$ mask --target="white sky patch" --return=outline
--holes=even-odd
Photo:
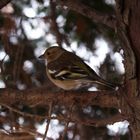
[[[89,66],[94,69],[97,73],[99,73],[98,68],[99,68],[101,63],[98,58],[99,57],[93,56],[91,56],[89,60]]]
[[[18,42],[18,41],[17,37],[13,36],[10,37],[10,42],[14,43],[12,44],[17,44]]]
[[[0,51],[0,60],[1,60],[5,57],[6,53],[4,51]]]
[[[105,0],[105,3],[109,5],[115,5],[115,3],[116,5],[115,0]]]
[[[83,60],[88,60],[89,58],[92,54],[91,52],[87,50],[86,46],[84,44],[80,44],[79,48],[77,48],[76,55],[80,56]]]
[[[46,16],[46,13],[42,11],[42,13],[40,10],[38,14],[38,9],[41,8],[42,8],[42,4],[41,4],[38,2],[34,0],[30,0],[31,2],[31,7],[24,7],[23,12],[27,17],[32,18],[37,17],[35,16],[39,17],[43,17]],[[49,0],[45,0],[43,5],[47,7],[49,6]]]
[[[96,55],[91,54],[93,55],[90,55],[89,62],[90,63],[88,63],[90,67],[94,69],[97,73],[99,72],[98,69],[100,66],[102,62],[103,64],[103,62],[106,57],[106,56],[110,51],[108,44],[103,38],[98,38],[95,40],[95,44],[94,44],[96,48],[95,52],[93,53]]]
[[[66,19],[61,15],[59,15],[56,20],[57,23],[59,27],[63,27],[66,21]]]
[[[41,6],[37,1],[33,0],[31,0],[31,4],[33,8],[33,9],[37,9]]]
[[[46,32],[50,32],[50,27],[52,26],[48,23],[41,22],[43,23],[39,25],[41,26],[41,28]]]
[[[45,0],[44,2],[44,6],[48,7],[50,3],[50,1],[49,0]]]
[[[37,131],[41,133],[42,134],[44,134],[46,127],[46,121],[44,121],[44,123],[40,125],[41,124],[38,124],[36,125]]]
[[[97,91],[97,88],[95,87],[91,87],[87,90],[90,91]]]
[[[75,52],[77,56],[78,56],[84,60],[88,60],[90,57],[91,55],[92,57],[92,52],[88,51],[85,45],[81,43],[79,47],[78,48],[78,43],[75,41],[71,43],[70,47],[67,46],[67,45],[63,43],[63,48],[67,50],[67,51],[74,52]]]
[[[21,125],[23,125],[24,121],[24,118],[23,117],[19,117],[18,119],[18,123]]]
[[[8,124],[4,124],[3,126],[5,130],[9,131],[11,128]]]
[[[103,62],[106,56],[110,51],[108,44],[103,38],[98,38],[100,39],[96,39],[95,42],[96,49],[95,54],[97,55],[98,59],[101,63]]]
[[[4,59],[4,61],[7,61],[9,58],[8,54],[7,56],[5,52],[6,51],[0,51],[0,60]]]
[[[27,60],[26,60],[23,65],[24,72],[25,70],[27,73],[31,73],[33,71],[34,67],[33,63],[31,61]]]
[[[7,113],[1,111],[0,114],[1,117],[6,117],[7,115]],[[1,105],[0,107],[1,109]]]
[[[78,43],[75,41],[73,41],[70,46],[73,51],[76,51],[78,47]]]
[[[62,47],[66,50],[70,52],[72,52],[72,51],[71,47],[68,47],[66,43],[63,42],[62,45]]]
[[[34,51],[35,55],[37,58],[45,52],[46,49],[47,48],[42,45],[40,45],[40,46],[35,48]]]
[[[117,122],[112,125],[107,125],[107,127],[109,131],[109,135],[116,136],[114,135],[120,134],[124,135],[127,131],[128,133],[128,130],[129,122],[125,120],[126,121],[118,122]]]
[[[37,28],[32,28],[30,24],[28,23],[30,22],[24,21],[22,22],[24,30],[25,30],[26,34],[29,39],[37,39],[41,37],[45,36],[45,32],[42,27],[42,24],[41,19],[39,24],[39,20],[38,23],[36,27]]]
[[[48,43],[52,44],[56,43],[56,38],[53,34],[49,33],[50,34],[47,34],[45,38]]]
[[[68,138],[71,139],[73,138],[73,133],[74,132],[70,131],[68,133]]]
[[[58,134],[64,130],[64,126],[60,125],[58,120],[51,120],[48,131],[47,136],[48,137],[53,139],[54,140],[58,139],[60,135]],[[37,131],[41,133],[42,134],[46,133],[45,132],[46,126],[46,121],[41,125],[36,125]]]
[[[52,44],[51,44],[50,48],[51,46],[55,46],[59,47],[60,46],[56,43]]]
[[[6,87],[5,83],[1,80],[0,81],[0,88],[5,88]]]
[[[20,90],[25,90],[26,89],[26,85],[22,83],[19,81],[17,83],[17,88]]]
[[[23,13],[26,14],[24,15],[30,18],[34,18],[36,15],[35,9],[34,9],[30,7],[26,7],[23,9]]]
[[[124,74],[125,73],[125,69],[123,63],[122,64],[123,59],[120,53],[116,52],[113,57],[114,57],[115,62],[115,66],[117,67],[115,67],[117,71],[121,74]]]

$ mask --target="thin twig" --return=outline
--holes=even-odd
[[[65,128],[62,135],[61,140],[64,140],[65,138],[65,136],[67,132],[70,121],[72,116],[72,112],[74,104],[74,102],[73,102],[70,108],[70,111],[68,113],[69,116],[67,117],[69,118],[65,125]]]
[[[45,140],[46,136],[47,138],[47,134],[49,127],[49,126],[51,119],[50,120],[52,111],[53,102],[51,102],[49,106],[49,111],[48,115],[49,119],[48,117],[47,122],[45,133],[43,139],[44,140]]]
[[[65,128],[62,135],[61,140],[64,140],[65,139],[65,135],[66,135],[68,129],[69,121],[67,123],[66,121]]]
[[[24,126],[25,127],[22,126],[18,126],[19,128],[20,129],[15,131],[18,132],[18,131],[21,132],[25,132],[33,136],[43,138],[43,135],[40,133],[32,129],[28,128]]]
[[[77,124],[75,124],[73,132],[72,140],[74,140],[75,137],[77,133]]]
[[[13,77],[15,83],[19,78],[21,71],[21,66],[23,57],[24,47],[25,49],[25,44],[21,43],[20,42],[20,46],[17,47],[17,50],[15,58],[13,72]],[[26,39],[25,33],[24,35],[24,31],[22,25],[22,17],[20,20],[20,26],[22,33]],[[19,41],[22,42],[22,41],[19,37]]]
[[[29,117],[39,119],[39,120],[47,118],[45,117],[47,116],[43,116],[35,115],[31,114],[19,111],[19,110],[14,108],[2,103],[0,103],[0,105],[5,107],[12,111],[25,117]]]
[[[54,2],[52,1],[54,0],[50,0],[50,4],[51,12],[50,10],[51,24],[51,28],[53,32],[56,36],[58,45],[61,46],[62,46],[62,42],[63,40],[62,36],[59,31],[58,28],[59,30],[56,20],[56,6]]]
[[[16,122],[15,121],[14,126],[19,129],[12,129],[14,130],[9,129],[11,130],[0,129],[0,133],[4,133],[8,135],[12,134],[16,133],[14,134],[19,133],[27,133],[31,135],[36,137],[40,137],[43,138],[43,135],[35,130],[36,129],[32,129],[25,126],[22,126]],[[9,117],[5,118],[6,117],[0,117],[0,123],[2,124],[9,121]]]
[[[50,116],[52,117],[47,116],[43,116],[35,115],[27,113],[22,112],[7,105],[3,104],[0,103],[0,105],[1,105],[9,109],[9,110],[13,110],[12,111],[17,113],[25,117],[31,117],[31,118],[40,120],[44,119],[48,119],[53,120],[51,119],[56,119],[60,121],[69,122],[67,121],[74,123],[79,123],[85,125],[92,126],[96,126],[94,127],[99,126],[97,127],[102,126],[103,126],[107,124],[111,124],[118,121],[128,120],[129,119],[129,115],[128,117],[126,113],[125,115],[127,116],[123,116],[120,114],[118,114],[109,118],[99,120],[97,119],[92,118],[91,120],[87,119],[81,120],[78,118],[78,119],[73,117],[72,115],[71,118],[67,118],[63,116]]]
[[[7,55],[6,53],[0,63],[1,72],[2,76],[4,72],[4,61]]]

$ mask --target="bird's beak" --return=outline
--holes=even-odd
[[[40,55],[38,58],[40,59],[44,59],[45,58],[44,54]]]

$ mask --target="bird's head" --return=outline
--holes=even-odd
[[[57,46],[53,46],[51,47],[45,50],[47,51],[43,52],[45,53],[38,57],[40,58],[48,61],[46,62],[48,63],[57,59],[65,50],[62,48]]]

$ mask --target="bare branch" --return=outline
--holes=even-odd
[[[51,102],[61,105],[66,105],[64,106],[68,107],[72,104],[70,103],[75,103],[82,106],[91,105],[97,105],[101,107],[110,107],[119,108],[119,100],[116,95],[119,92],[117,91],[98,91],[90,92],[86,91],[81,93],[77,91],[73,91],[65,92],[64,91],[56,92],[48,91],[48,89],[44,87],[45,88],[35,88],[22,91],[11,89],[1,89],[0,92],[0,103],[3,104],[8,104],[8,105],[16,103],[24,104],[29,106],[32,107],[39,105],[47,105]]]
[[[56,21],[57,17],[56,12],[56,2],[55,2],[52,0],[50,0],[50,19],[51,23],[50,26],[51,24],[51,29],[53,33],[56,37],[58,45],[61,46],[62,46],[63,41],[64,42],[69,46],[70,44],[66,36],[67,35],[65,35],[59,31],[59,27],[57,22]]]
[[[15,112],[25,117],[31,117],[31,118],[40,120],[45,119],[51,120],[56,119],[60,121],[69,122],[76,123],[80,124],[79,123],[84,125],[97,127],[102,126],[109,124],[112,124],[118,121],[121,121],[130,119],[128,115],[127,117],[127,113],[126,116],[119,114],[119,113],[115,115],[108,118],[102,119],[94,119],[96,118],[88,119],[81,119],[78,117],[79,118],[74,117],[71,113],[71,118],[67,118],[66,116],[52,116],[50,117],[46,115],[44,116],[35,115],[27,113],[25,113],[11,107],[10,107],[7,105],[2,104],[2,106],[3,106],[14,112]],[[67,124],[68,126],[68,123]]]
[[[61,46],[62,46],[62,43],[63,39],[61,33],[59,32],[59,28],[57,24],[56,19],[57,18],[56,15],[56,4],[51,0],[50,1],[50,15],[51,19],[50,17],[51,21],[51,29],[56,36],[58,45]]]
[[[30,135],[37,137],[43,138],[43,134],[42,134],[38,132],[34,129],[32,127],[32,129],[26,126],[21,125],[16,122],[13,123],[15,123],[14,126],[15,127],[19,129],[9,130],[5,130],[4,128],[2,129],[1,127],[0,132],[0,134],[3,133],[8,135],[13,134],[13,135],[19,133],[28,133]],[[0,117],[0,123],[2,124],[9,121],[9,117],[5,118],[6,117]]]
[[[51,116],[53,103],[51,101],[50,103],[49,107],[50,105],[49,110],[49,114],[48,115],[49,119],[47,119],[47,123],[45,133],[43,139],[44,140],[46,139],[49,127],[50,123],[51,119],[50,121]]]
[[[117,30],[118,34],[121,41],[124,52],[124,57],[125,59],[124,64],[126,71],[125,77],[125,81],[127,81],[129,79],[135,78],[136,74],[136,60],[134,52],[132,46],[131,42],[130,42],[128,34],[126,30],[129,23],[128,22],[128,17],[130,13],[130,5],[129,7],[130,2],[125,2],[128,3],[124,5],[126,5],[126,8],[122,7],[122,5],[120,0],[116,0],[116,5],[115,9],[116,15],[117,25],[118,23]],[[123,8],[124,11],[123,14],[121,9],[122,9]]]
[[[0,10],[2,8],[12,1],[13,0],[0,0]]]
[[[67,132],[70,121],[69,121],[65,123],[65,127],[62,135],[61,140],[64,140],[65,138],[65,136]],[[74,104],[72,104],[68,113],[69,117],[70,120],[72,116],[72,112],[73,110]]]
[[[112,15],[100,13],[100,12],[94,9],[94,10],[87,6],[79,2],[70,0],[60,0],[56,1],[61,5],[63,6],[67,6],[69,9],[74,11],[82,15],[87,17],[93,21],[94,22],[103,23],[101,24],[107,25],[107,26],[112,28],[115,29],[116,24],[116,20]]]
[[[43,105],[41,106],[50,105],[50,103],[54,103],[56,105],[63,105],[67,108],[68,106],[71,110],[72,109],[71,105],[74,104],[74,105],[80,107],[78,106],[84,107],[90,105],[97,105],[101,107],[109,107],[109,108],[113,107],[118,109],[119,108],[120,100],[115,95],[119,92],[117,91],[104,91],[88,92],[86,91],[81,93],[79,92],[74,91],[64,92],[61,91],[56,93],[49,91],[48,91],[46,87],[42,88],[36,88],[28,90],[21,91],[12,89],[1,89],[0,92],[0,105],[1,105],[7,108],[11,111],[15,112],[20,115],[26,117],[31,117],[31,118],[40,120],[45,119],[49,120],[54,119],[56,119],[60,121],[67,122],[67,126],[69,122],[78,123],[85,125],[94,126],[103,126],[103,125],[112,123],[126,119],[129,119],[125,116],[120,115],[122,114],[118,114],[112,117],[99,120],[92,118],[93,119],[80,118],[76,116],[75,116],[74,112],[70,111],[70,116],[65,117],[67,116],[61,115],[53,116],[47,115],[41,116],[33,114],[26,113],[19,110],[10,106],[16,103],[25,104],[31,106],[29,107],[34,107],[38,105]]]

